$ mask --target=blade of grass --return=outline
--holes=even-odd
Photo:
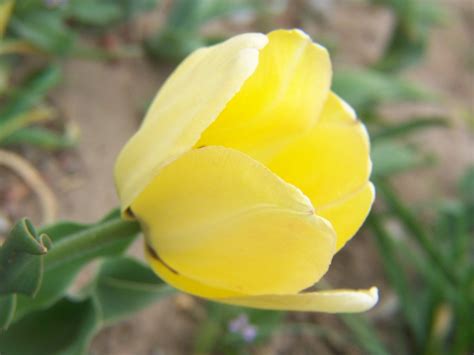
[[[409,328],[413,334],[415,339],[421,339],[421,329],[419,319],[416,315],[417,309],[414,296],[410,290],[410,287],[402,266],[396,255],[396,247],[393,242],[394,239],[385,227],[380,217],[376,212],[372,212],[368,218],[366,223],[372,231],[381,257],[382,263],[391,285],[397,294],[400,301],[401,310]]]
[[[457,284],[457,279],[443,255],[435,247],[421,224],[417,220],[416,216],[404,204],[398,197],[388,182],[383,179],[377,179],[376,183],[377,187],[377,190],[393,213],[399,218],[405,230],[409,233],[422,249],[432,260],[431,264],[439,270],[453,285]]]
[[[8,137],[4,141],[0,141],[0,145],[6,145],[26,143],[32,145],[34,145],[49,150],[59,150],[74,147],[78,141],[78,134],[75,133],[71,134],[67,132],[61,135],[40,127],[30,127],[19,130]]]
[[[0,114],[0,122],[4,123],[5,122],[16,117],[17,115],[21,114],[41,102],[45,97],[50,89],[58,83],[60,79],[60,70],[58,66],[53,65],[42,70],[33,76],[25,83],[21,89],[14,93],[14,94],[4,107]]]
[[[382,128],[375,132],[371,133],[371,140],[374,142],[378,140],[383,140],[391,138],[394,138],[417,132],[417,131],[432,127],[446,127],[449,123],[443,118],[438,118],[421,118],[411,119],[410,121],[399,124],[387,126]]]
[[[46,106],[39,106],[28,111],[20,114],[6,121],[2,122],[0,120],[0,144],[6,139],[23,128],[35,123],[52,119],[56,114],[55,110],[50,107]]]
[[[363,350],[367,351],[367,354],[378,355],[388,355],[390,354],[383,344],[380,341],[377,336],[375,331],[369,323],[363,317],[349,314],[343,314],[339,316],[345,324],[352,332],[356,341]]]

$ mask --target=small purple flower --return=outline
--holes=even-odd
[[[256,338],[257,334],[257,329],[255,326],[251,325],[247,325],[241,332],[241,334],[245,342],[249,343],[253,341]]]
[[[240,314],[240,315],[229,322],[228,328],[230,332],[235,333],[239,333],[249,324],[247,315],[245,314]]]
[[[249,323],[248,315],[244,314],[240,314],[240,315],[229,322],[228,327],[229,331],[233,333],[240,334],[245,342],[249,343],[253,341],[256,337],[258,332],[256,327]]]

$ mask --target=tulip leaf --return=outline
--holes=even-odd
[[[5,145],[10,145],[26,143],[49,150],[57,150],[66,148],[70,148],[76,145],[77,141],[77,137],[72,137],[66,133],[62,135],[56,133],[40,127],[27,127],[16,131],[3,140],[0,139],[0,144]]]
[[[447,119],[435,117],[431,118],[415,118],[411,119],[407,122],[405,122],[398,124],[385,125],[381,127],[372,133],[370,134],[372,142],[406,136],[406,135],[418,132],[420,130],[433,127],[446,127],[448,123]]]
[[[420,153],[412,147],[391,141],[381,141],[381,142],[373,145],[371,156],[373,163],[373,175],[379,177],[386,176],[390,176],[394,174],[407,171],[411,169],[427,165],[431,162],[430,158]]]
[[[466,171],[459,184],[459,189],[460,195],[468,207],[474,208],[474,166],[470,166]]]
[[[41,230],[50,236],[55,246],[54,252],[48,255],[44,260],[44,266],[43,283],[36,296],[33,300],[26,297],[18,297],[18,302],[15,320],[19,319],[29,312],[50,306],[60,298],[71,284],[81,269],[90,262],[101,257],[119,255],[125,251],[137,234],[139,230],[138,224],[134,222],[122,221],[117,210],[98,223],[89,225],[84,225],[67,222],[62,222]]]
[[[148,53],[153,57],[161,59],[162,58],[174,61],[180,60],[197,48],[215,43],[226,38],[214,38],[206,37],[200,34],[200,27],[212,20],[240,11],[254,8],[258,8],[258,3],[247,0],[240,0],[229,2],[221,0],[195,1],[181,0],[176,0],[172,4],[169,16],[167,18],[165,26],[155,35],[147,39],[145,43],[145,47]]]
[[[51,89],[59,83],[61,76],[59,67],[52,65],[32,75],[24,84],[21,89],[15,92],[7,103],[5,104],[0,112],[0,128],[8,121],[30,109],[41,102],[46,96],[49,90]]]
[[[61,56],[68,54],[73,49],[76,36],[65,24],[62,20],[59,10],[44,9],[41,8],[23,13],[21,17],[13,16],[10,23],[10,27],[14,34],[26,40],[36,47],[48,53],[52,53]]]
[[[40,287],[42,279],[44,255],[48,252],[51,246],[51,241],[45,233],[38,234],[30,221],[24,218],[15,224],[8,237],[0,248],[0,295],[7,295],[13,293],[21,293],[30,296],[34,296],[38,291]]]
[[[372,0],[373,3],[382,4],[388,6],[395,14],[395,25],[388,43],[386,51],[384,55],[376,66],[377,68],[387,71],[395,71],[416,63],[423,58],[426,50],[431,29],[436,25],[442,22],[444,18],[444,14],[439,5],[438,0]]]
[[[80,354],[84,353],[89,342],[98,326],[98,314],[95,310],[93,300],[89,299],[79,301],[69,298],[64,298],[48,309],[35,312],[29,314],[20,321],[12,324],[8,330],[0,335],[0,353],[7,355],[15,354],[30,355],[49,355],[53,354],[72,355]]]
[[[97,26],[110,24],[120,19],[121,15],[120,8],[115,4],[109,2],[90,0],[82,0],[78,1],[72,1],[70,2],[68,11],[69,15],[82,24]]]
[[[366,351],[366,354],[377,355],[389,355],[388,351],[383,344],[376,335],[375,330],[365,318],[361,316],[352,314],[341,314],[339,316],[345,324],[352,332],[354,339],[360,346],[360,347]]]
[[[125,257],[108,258],[103,262],[95,279],[81,298],[64,297],[48,308],[29,313],[19,320],[12,324],[6,332],[0,335],[0,352],[8,354],[40,355],[45,354],[80,354],[85,352],[94,334],[105,324],[110,324],[142,309],[159,299],[170,294],[175,291],[158,278],[148,267],[133,259]],[[17,344],[22,339],[29,339],[25,344]]]
[[[0,295],[0,333],[8,328],[13,319],[15,311],[16,303],[16,297],[15,293],[10,295]]]
[[[431,99],[433,97],[427,91],[409,82],[402,80],[395,76],[374,70],[368,69],[363,70],[342,70],[334,74],[333,83],[333,90],[351,104],[359,114],[363,115],[372,110],[377,105],[388,102],[409,101],[414,101]]]
[[[166,296],[175,292],[172,288],[159,279],[149,267],[136,260],[125,257],[119,257],[106,260],[101,266],[100,270],[97,276],[93,290],[93,296],[97,304],[100,308],[103,321],[109,323],[119,320],[145,307],[158,299]]]

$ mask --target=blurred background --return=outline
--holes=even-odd
[[[0,1],[0,234],[6,234],[15,219],[27,215],[38,225],[66,218],[92,223],[118,204],[112,177],[114,161],[121,147],[135,131],[155,93],[180,60],[196,48],[218,42],[239,33],[252,31],[267,32],[277,28],[300,28],[329,49],[335,69],[333,90],[351,103],[370,130],[377,197],[375,207],[362,230],[334,260],[329,273],[322,283],[323,287],[380,287],[380,303],[364,315],[333,315],[258,311],[212,304],[180,293],[164,300],[127,320],[101,330],[91,343],[90,354],[470,354],[474,349],[474,103],[474,2],[468,0],[167,0],[5,0]],[[87,279],[87,271],[77,282]]]

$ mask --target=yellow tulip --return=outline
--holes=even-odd
[[[124,217],[138,219],[145,234],[146,256],[154,271],[168,283],[185,292],[224,303],[270,309],[333,312],[360,312],[370,308],[378,301],[377,289],[301,292],[322,278],[327,271],[334,255],[357,231],[368,214],[374,198],[374,189],[369,180],[371,165],[367,132],[350,107],[331,91],[331,63],[326,49],[316,44],[301,30],[278,30],[265,35],[256,33],[242,34],[217,45],[197,50],[182,62],[157,94],[140,128],[123,149],[116,163],[115,178]]]

